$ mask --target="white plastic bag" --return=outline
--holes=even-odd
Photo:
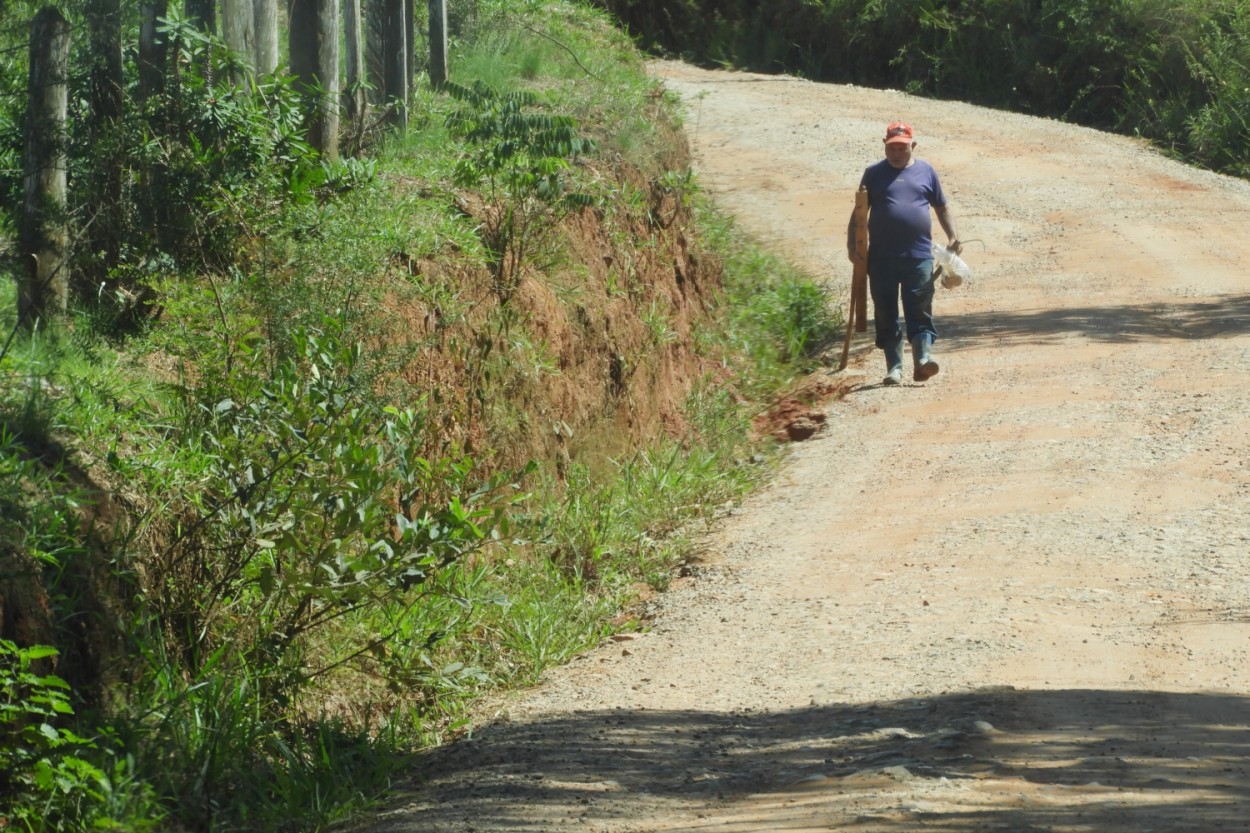
[[[932,246],[933,258],[942,268],[941,284],[944,288],[952,289],[961,285],[971,278],[971,269],[965,261],[958,255],[935,242]]]

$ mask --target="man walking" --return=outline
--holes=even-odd
[[[933,166],[913,156],[917,145],[912,127],[900,121],[889,124],[884,138],[885,158],[865,170],[860,185],[867,189],[869,247],[867,269],[875,316],[875,344],[885,352],[887,372],[882,384],[895,386],[901,383],[905,335],[913,349],[914,381],[923,382],[937,374],[940,368],[930,352],[937,335],[932,316],[933,274],[930,209],[931,205],[948,240],[947,248],[957,254],[962,250],[953,216]],[[855,218],[853,214],[848,227],[848,257],[855,262]],[[900,297],[906,332],[900,327],[899,310]]]

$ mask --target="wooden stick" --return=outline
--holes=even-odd
[[[853,321],[855,309],[855,294],[854,283],[852,283],[851,296],[848,312],[845,323],[845,332],[844,341],[839,370],[844,370],[847,366],[849,355],[849,350],[852,338],[853,328]]]
[[[855,243],[850,300],[846,322],[846,329],[842,355],[839,370],[846,368],[849,358],[849,352],[853,331],[865,332],[867,328],[867,265],[868,243],[867,217],[868,211],[868,193],[862,185],[857,193],[854,212],[855,234]]]
[[[856,220],[856,245],[857,260],[853,276],[853,286],[859,290],[853,296],[857,302],[855,320],[857,332],[865,332],[867,328],[867,261],[869,248],[867,219],[869,206],[867,189],[862,186],[856,194],[855,214]]]

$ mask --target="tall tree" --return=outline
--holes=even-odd
[[[364,60],[363,22],[361,8],[361,0],[345,0],[344,6],[345,82],[346,93],[344,99],[348,120],[354,125],[363,122],[366,108]]]
[[[65,210],[67,178],[66,130],[70,40],[70,24],[56,8],[47,5],[34,16],[30,41],[29,100],[27,113],[24,175],[24,202],[19,239],[20,254],[24,258],[26,268],[19,282],[18,301],[19,323],[29,327],[51,312],[62,312],[67,308],[68,284],[65,266],[68,238]]]
[[[217,31],[216,0],[185,0],[185,15],[199,29],[206,34],[215,35]],[[206,52],[201,70],[206,80],[212,82],[213,70],[212,62]]]
[[[138,62],[139,84],[139,95],[144,99],[162,91],[167,59],[167,50],[164,37],[159,31],[159,20],[168,14],[168,0],[143,0],[140,7],[140,28]]]
[[[339,91],[338,65],[339,61],[338,14],[337,0],[291,0],[289,30],[290,68],[298,89],[305,95],[309,141],[327,160],[338,159]]]
[[[120,252],[122,171],[120,149],[115,147],[124,107],[121,10],[120,0],[90,0],[87,10],[90,35],[89,103],[90,109],[90,134],[93,147],[100,149],[94,166],[95,178],[91,203],[93,214],[88,218],[87,235],[89,246],[86,274],[93,285],[98,285],[117,264]]]
[[[386,106],[386,73],[385,46],[388,18],[388,12],[385,0],[365,0],[362,11],[364,30],[363,38],[365,51],[365,73],[370,85],[367,93],[368,103]]]
[[[246,62],[255,66],[256,35],[255,28],[255,12],[253,0],[221,0],[221,17],[223,38],[230,50],[243,57]],[[231,79],[235,84],[242,85],[249,83],[246,73],[241,72]]]
[[[255,38],[255,69],[258,74],[271,74],[278,68],[279,56],[278,0],[254,0]]]
[[[383,29],[383,64],[385,101],[390,110],[390,122],[402,128],[407,124],[408,81],[409,77],[406,16],[407,3],[403,0],[384,0],[385,22]]]
[[[428,0],[430,65],[429,74],[431,85],[436,89],[441,88],[448,79],[447,26],[447,9],[445,0]]]
[[[414,0],[404,0],[404,32],[406,51],[405,63],[407,74],[405,88],[411,92],[415,78],[416,66],[415,36],[416,32],[414,5]]]

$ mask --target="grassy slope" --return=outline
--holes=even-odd
[[[63,653],[55,671],[76,685],[77,735],[37,743],[27,758],[5,759],[20,776],[45,763],[60,781],[22,780],[25,797],[9,817],[41,829],[77,829],[94,819],[111,819],[129,828],[306,830],[352,813],[386,785],[412,747],[440,741],[465,724],[475,697],[496,686],[522,685],[630,619],[617,615],[638,593],[663,585],[684,554],[683,532],[753,482],[758,472],[747,425],[753,406],[786,384],[834,329],[823,292],[782,264],[734,243],[729,224],[702,205],[671,115],[624,38],[576,3],[553,3],[468,21],[454,77],[540,92],[550,112],[571,115],[600,148],[570,171],[596,205],[557,222],[541,211],[534,246],[504,297],[479,232],[501,195],[454,185],[455,163],[472,149],[444,127],[452,100],[421,88],[410,132],[381,150],[373,183],[284,217],[279,231],[254,240],[233,274],[163,282],[160,316],[141,338],[103,339],[87,312],[67,330],[18,337],[0,364],[0,490],[6,571],[26,578],[7,587],[4,613],[19,644],[55,643]],[[494,546],[476,546],[407,593],[363,601],[274,653],[274,613],[306,585],[290,581],[315,534],[347,540],[316,525],[331,513],[313,491],[336,478],[345,494],[355,485],[336,446],[301,446],[301,471],[271,490],[273,519],[302,517],[298,542],[256,530],[269,516],[227,489],[228,480],[327,424],[306,397],[314,389],[348,397],[360,423],[341,421],[343,449],[367,442],[391,455],[391,408],[415,408],[421,417],[407,444],[431,465],[425,490],[435,508],[531,458],[540,467],[516,483],[532,497],[508,511],[512,522]],[[37,684],[6,686],[5,699],[31,710]],[[360,509],[385,527],[387,484]],[[341,582],[313,606],[343,599]],[[11,284],[0,307],[12,311]]]

